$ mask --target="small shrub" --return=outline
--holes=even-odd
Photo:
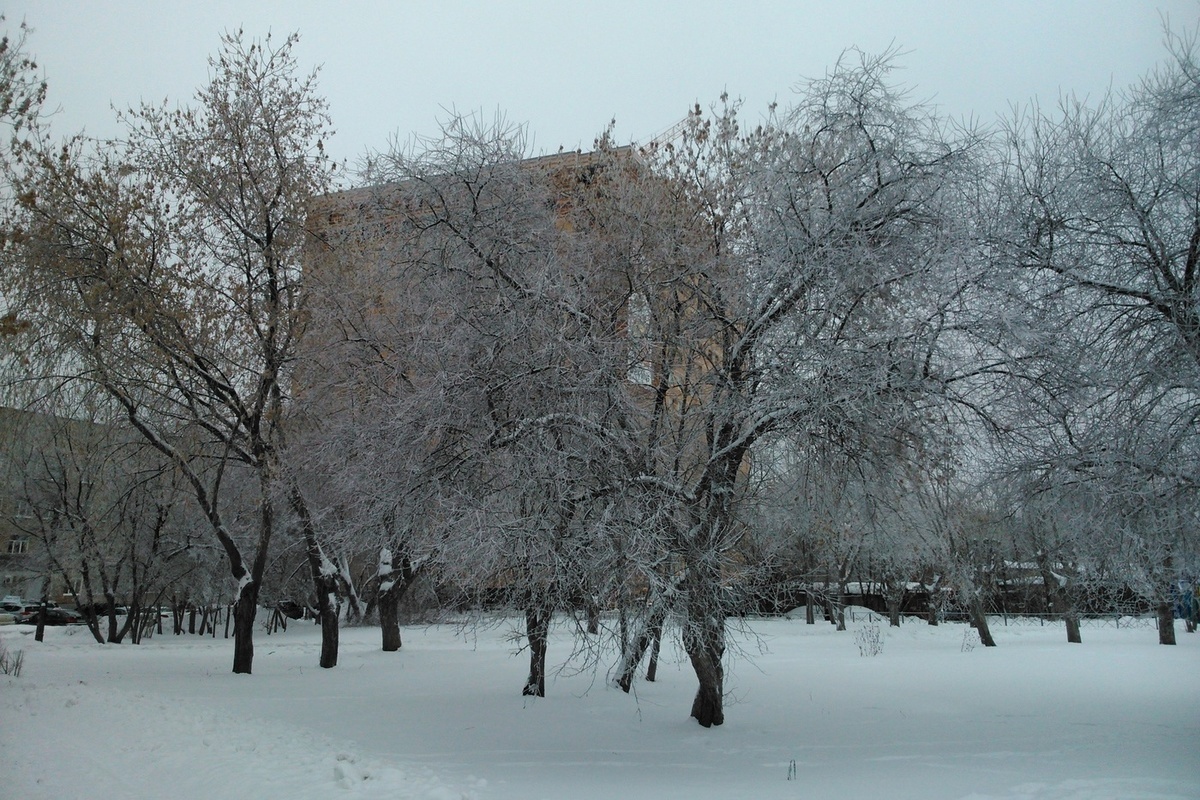
[[[982,643],[977,630],[973,627],[967,626],[964,632],[963,641],[961,647],[961,652],[971,652],[977,646]]]
[[[24,650],[10,651],[0,642],[0,674],[11,675],[14,677],[19,677],[23,666]]]
[[[855,634],[855,640],[858,646],[861,657],[873,657],[882,653],[883,647],[883,639],[880,627],[873,622],[858,629]]]

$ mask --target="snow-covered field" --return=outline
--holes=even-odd
[[[1131,799],[1200,798],[1200,636],[1179,632],[1179,646],[1159,647],[1154,628],[1084,627],[1084,645],[1067,645],[1061,627],[995,626],[999,647],[964,649],[964,625],[880,627],[884,647],[877,657],[861,657],[855,632],[867,625],[860,613],[848,632],[786,619],[752,621],[755,637],[735,635],[744,653],[730,668],[725,726],[703,731],[687,717],[695,679],[677,652],[667,649],[657,684],[640,683],[629,697],[606,685],[607,655],[598,667],[558,672],[542,700],[521,697],[527,656],[514,654],[510,625],[466,632],[453,626],[407,627],[400,653],[380,652],[377,629],[346,629],[338,668],[318,670],[319,629],[294,623],[286,634],[257,634],[254,676],[231,675],[231,643],[220,639],[157,636],[140,646],[97,646],[83,629],[50,629],[41,645],[17,627],[0,628],[0,642],[26,653],[22,677],[0,676],[0,799],[9,800],[158,799],[298,800],[340,798],[882,798]],[[550,658],[565,660],[572,640],[562,631],[551,643]]]

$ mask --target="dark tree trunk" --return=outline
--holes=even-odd
[[[40,602],[36,620],[35,641],[39,642],[43,642],[46,623],[48,603],[51,583],[48,576],[43,581]]]
[[[1037,560],[1042,577],[1048,607],[1052,614],[1059,615],[1063,618],[1066,630],[1067,639],[1069,643],[1082,643],[1079,618],[1071,602],[1063,583],[1065,579],[1060,578],[1053,570],[1047,556],[1039,555]]]
[[[659,597],[651,607],[650,614],[645,626],[623,654],[621,670],[616,683],[625,693],[630,692],[637,668],[648,649],[656,645],[661,638],[661,633],[666,611],[666,603]],[[657,650],[655,649],[653,662],[656,668]]]
[[[1070,613],[1064,617],[1067,636],[1068,643],[1082,643],[1079,616],[1074,613]]]
[[[116,616],[116,597],[110,592],[105,592],[105,598],[108,609],[107,617],[108,619],[108,633],[107,640],[112,643],[120,643],[122,637],[119,636]]]
[[[140,626],[137,624],[140,618],[141,608],[135,603],[126,609],[126,614],[125,619],[120,628],[110,640],[119,643],[123,640],[125,636],[129,635],[134,644],[140,643],[141,638],[139,630]],[[115,623],[115,611],[110,606],[110,626]]]
[[[319,621],[321,628],[321,646],[319,666],[326,669],[335,667],[338,659],[339,637],[339,619],[340,603],[338,597],[338,576],[332,563],[324,554],[317,540],[315,527],[298,487],[293,486],[290,492],[289,501],[299,520],[317,601]]]
[[[618,602],[618,624],[620,641],[622,653],[626,653],[630,647],[629,628],[629,617],[627,605],[624,598],[620,598]]]
[[[155,626],[161,627],[161,621],[156,607],[144,608],[138,606],[138,613],[128,615],[126,625],[130,628],[135,644],[141,643],[142,639],[148,634],[152,636]]]
[[[85,623],[91,633],[97,642],[101,644],[105,643],[105,639],[100,631],[100,622],[94,604],[89,604],[83,615]]]
[[[253,631],[260,589],[266,569],[266,563],[274,525],[274,508],[270,490],[272,478],[270,470],[259,468],[259,537],[254,559],[247,573],[240,553],[219,524],[215,526],[229,556],[232,575],[240,586],[232,608],[232,613],[226,617],[226,635],[228,635],[229,622],[232,615],[234,647],[233,674],[251,674],[254,654]]]
[[[647,682],[654,682],[656,679],[657,668],[661,646],[663,627],[661,619],[654,627],[652,633],[652,642],[650,655],[647,669],[646,678]]]
[[[423,567],[419,566],[414,568],[410,559],[406,553],[400,557],[399,571],[393,568],[392,555],[390,550],[385,549],[381,555],[379,569],[379,587],[386,587],[374,593],[373,599],[378,608],[382,637],[382,649],[385,653],[398,651],[402,646],[399,618],[399,604],[416,581]]]
[[[938,626],[943,603],[943,597],[941,589],[941,581],[939,577],[928,591],[927,608],[926,621],[931,626]]]
[[[233,610],[234,644],[233,674],[251,674],[254,651],[253,642],[253,626],[256,614],[258,589],[256,583],[250,582],[241,587]]]
[[[684,635],[684,644],[699,684],[690,713],[703,728],[723,724],[723,688],[724,622],[723,615],[716,613],[695,614],[690,613]]]
[[[378,596],[378,610],[382,634],[382,651],[387,652],[394,652],[401,649],[402,643],[399,622],[399,604],[401,597],[400,589],[402,585],[398,582]]]
[[[815,625],[815,606],[813,594],[811,590],[806,591],[806,624],[811,625]]]
[[[704,728],[723,724],[723,658],[725,650],[725,610],[718,595],[721,586],[720,575],[717,566],[706,559],[703,563],[689,566],[687,584],[687,617],[683,634],[683,644],[699,683],[690,714]]]
[[[1176,640],[1173,611],[1170,602],[1166,600],[1160,600],[1156,606],[1156,613],[1159,636],[1159,643],[1162,645],[1176,645]]]
[[[587,625],[587,633],[590,635],[598,635],[600,627],[600,608],[599,604],[594,597],[589,597],[586,603]]]
[[[46,624],[47,608],[44,600],[36,615],[35,641],[40,642],[44,642],[44,637]]]
[[[970,594],[969,613],[971,624],[978,632],[982,644],[987,647],[993,647],[997,644],[992,636],[981,596],[977,591],[973,590]]]
[[[347,625],[357,625],[363,622],[365,615],[363,604],[353,580],[349,566],[343,559],[340,564],[342,585],[345,591],[347,610]]]
[[[339,646],[339,611],[336,596],[331,592],[325,592],[319,601],[322,639],[319,666],[327,669],[337,666]]]
[[[552,613],[550,609],[531,604],[526,610],[526,624],[530,655],[530,672],[522,694],[526,696],[545,697],[547,639]]]
[[[901,613],[905,592],[905,586],[901,581],[893,580],[884,583],[884,588],[887,593],[886,602],[890,627],[900,627],[901,623]]]

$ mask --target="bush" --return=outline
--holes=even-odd
[[[873,657],[882,653],[883,647],[882,633],[878,624],[872,622],[856,630],[855,639],[862,657]]]
[[[9,651],[0,641],[0,674],[11,675],[19,678],[23,665],[24,650]]]

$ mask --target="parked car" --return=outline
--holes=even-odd
[[[83,616],[76,611],[70,609],[60,608],[47,609],[47,614],[46,625],[67,625],[84,624]]]
[[[36,616],[40,607],[38,604],[25,603],[18,606],[10,612],[14,615],[14,622],[18,624],[23,624],[36,622]]]
[[[84,621],[82,615],[73,610],[60,608],[56,605],[46,607],[46,625],[62,625],[79,624]],[[15,615],[17,624],[37,624],[37,618],[40,608],[38,604],[27,605]]]
[[[0,612],[11,614],[15,614],[22,610],[27,606],[31,604],[18,597],[12,596],[6,596],[0,603]]]

